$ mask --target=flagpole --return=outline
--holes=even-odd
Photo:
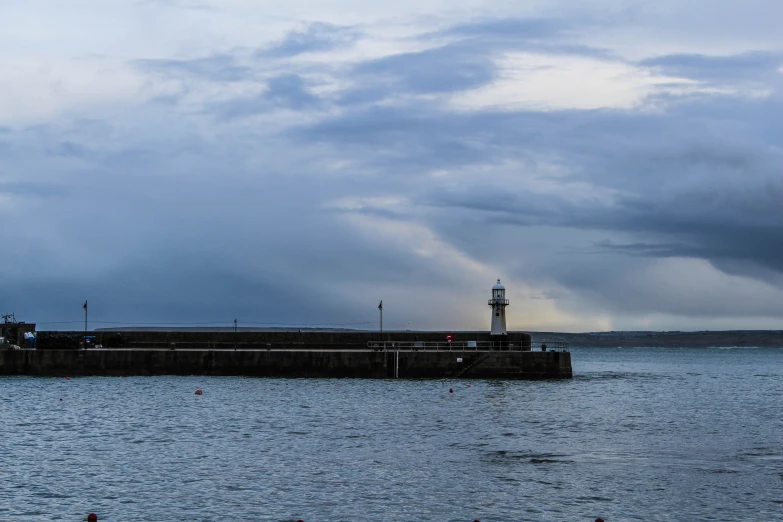
[[[382,343],[383,341],[383,310],[382,301],[381,299],[378,309],[379,307],[380,315],[380,339]]]

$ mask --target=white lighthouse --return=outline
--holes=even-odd
[[[490,335],[507,335],[505,307],[509,305],[509,301],[505,296],[505,288],[499,278],[496,283],[492,288],[492,297],[488,303],[492,310],[491,330]]]

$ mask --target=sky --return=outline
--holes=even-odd
[[[539,331],[782,329],[783,319],[783,3],[770,0],[540,0],[400,0],[380,3],[361,0],[71,0],[2,0],[0,16],[0,311],[47,329],[82,329],[84,300],[88,300],[90,327],[165,324],[229,324],[236,318],[240,326],[334,326],[377,329],[379,300],[384,302],[384,329],[489,330],[491,287],[499,277],[507,287],[509,329]]]

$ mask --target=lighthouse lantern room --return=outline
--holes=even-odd
[[[492,288],[492,297],[488,303],[492,310],[491,330],[490,335],[507,335],[505,307],[509,305],[509,301],[505,296],[505,288],[499,278],[496,283]]]

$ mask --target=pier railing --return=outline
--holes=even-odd
[[[396,341],[371,341],[367,343],[368,348],[379,351],[554,351],[565,352],[569,351],[569,343],[556,341],[546,341],[527,343],[500,341],[472,341],[450,342]]]
[[[547,341],[545,340],[532,343],[532,349],[535,351],[546,351],[569,352],[569,343],[560,341]]]

